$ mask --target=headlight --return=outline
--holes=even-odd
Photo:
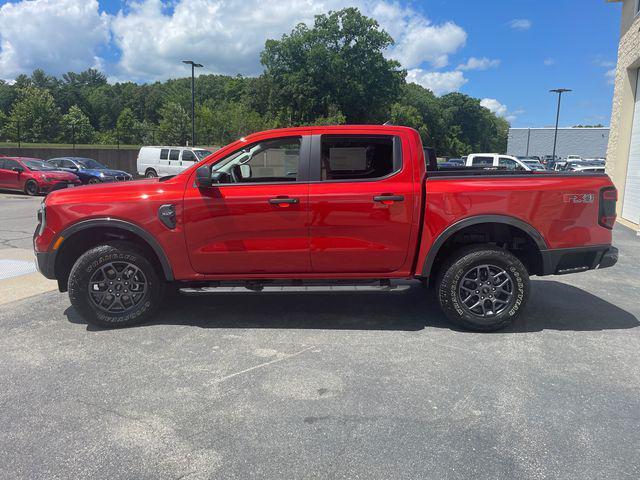
[[[104,178],[106,176],[104,172],[100,172],[99,175],[99,177]]]
[[[39,237],[43,233],[46,226],[46,207],[44,199],[41,204],[37,213],[38,222],[39,224],[38,233]]]

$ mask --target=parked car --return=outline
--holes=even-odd
[[[603,162],[597,161],[584,161],[574,162],[569,161],[571,162],[567,162],[566,171],[583,172],[596,172],[600,173],[605,171],[605,166]]]
[[[579,155],[567,155],[566,160],[567,162],[574,161],[581,161],[583,160],[581,156]]]
[[[466,167],[502,167],[508,170],[514,170],[528,171],[533,170],[523,162],[517,158],[512,156],[493,153],[479,153],[468,155],[466,159]]]
[[[389,291],[396,279],[417,279],[436,288],[441,307],[449,318],[467,328],[485,331],[504,328],[521,314],[530,296],[529,276],[571,273],[612,266],[617,260],[617,249],[611,246],[617,194],[607,175],[541,174],[524,171],[462,169],[438,172],[435,154],[429,150],[428,165],[424,160],[419,132],[405,126],[343,126],[290,128],[257,133],[238,140],[172,178],[141,182],[124,182],[53,192],[41,206],[34,244],[39,271],[46,277],[57,280],[60,291],[68,290],[72,305],[87,321],[103,326],[127,326],[150,319],[168,290],[180,288],[203,293],[222,285],[240,285],[254,291],[275,285],[351,285],[369,282]]]
[[[133,176],[124,171],[120,170],[111,169],[97,161],[93,159],[81,157],[59,157],[48,160],[48,162],[59,169],[76,174],[84,184],[94,184],[107,182],[124,181],[132,180]]]
[[[537,160],[529,158],[523,159],[519,158],[522,162],[532,170],[537,171],[546,171],[546,169],[544,165],[543,165]]]
[[[81,185],[81,182],[77,176],[68,172],[61,171],[52,166],[42,159],[26,157],[0,157],[0,188],[4,189],[20,191],[32,196],[38,194],[45,194],[54,190]]]
[[[450,164],[452,164],[458,166],[465,166],[465,160],[461,158],[451,158],[446,161]]]
[[[188,147],[174,146],[147,146],[140,149],[137,159],[137,173],[148,178],[170,175],[175,175],[181,172],[210,155],[211,151],[205,149]]]
[[[552,155],[545,155],[544,157],[543,155],[541,162],[547,169],[552,170],[554,169],[554,166],[556,162],[560,161],[560,157],[556,155],[555,157]]]

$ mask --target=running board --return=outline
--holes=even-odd
[[[220,286],[192,287],[180,288],[181,293],[189,295],[221,294],[274,293],[363,293],[389,292],[394,293],[408,291],[412,286],[404,283],[399,285],[352,285],[348,286],[344,285],[335,286],[331,285],[315,286],[270,286],[266,285],[228,286]]]

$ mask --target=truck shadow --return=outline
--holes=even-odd
[[[369,330],[418,331],[427,327],[460,330],[450,323],[441,311],[434,291],[425,289],[416,281],[411,288],[404,293],[365,293],[351,292],[329,293],[224,293],[198,296],[180,295],[170,304],[163,307],[153,320],[144,325],[189,325],[205,328],[227,328]],[[555,330],[592,331],[612,329],[627,329],[637,327],[640,323],[634,315],[601,298],[576,287],[555,281],[532,280],[532,297],[521,317],[511,326],[497,333],[537,332],[548,329]],[[71,307],[64,312],[71,323],[87,324]],[[90,325],[87,330],[101,330]]]

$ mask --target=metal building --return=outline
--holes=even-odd
[[[556,155],[564,159],[569,155],[578,155],[584,158],[606,158],[609,135],[609,128],[574,128],[558,128]],[[507,153],[511,155],[520,156],[536,155],[541,156],[553,154],[554,128],[509,128]]]

